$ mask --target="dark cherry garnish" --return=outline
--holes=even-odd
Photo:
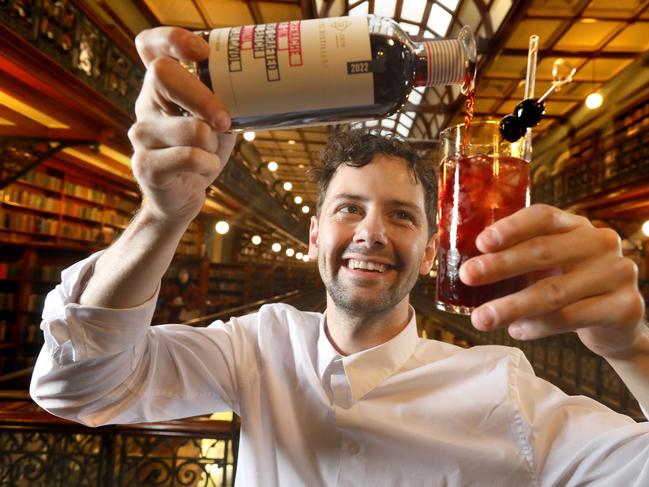
[[[513,143],[520,139],[525,133],[526,129],[521,123],[518,117],[512,114],[504,116],[499,125],[500,135],[506,140]]]
[[[526,99],[517,105],[514,111],[514,115],[519,119],[524,127],[529,128],[536,126],[540,121],[545,113],[545,109],[544,102],[540,102],[535,99]]]

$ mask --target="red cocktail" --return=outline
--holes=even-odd
[[[529,164],[525,159],[529,158],[529,139],[525,137],[514,144],[499,139],[497,122],[483,122],[472,125],[465,144],[462,144],[463,126],[452,127],[442,134],[444,145],[439,177],[438,220],[439,243],[437,279],[437,307],[443,310],[468,315],[473,308],[487,301],[518,291],[526,285],[525,277],[521,276],[482,286],[467,286],[459,279],[459,268],[466,260],[481,253],[476,247],[476,238],[482,230],[496,221],[515,212],[529,204]]]

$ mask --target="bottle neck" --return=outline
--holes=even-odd
[[[415,86],[429,86],[463,85],[466,81],[467,71],[467,57],[465,51],[457,40],[438,39],[419,43],[415,43],[416,64],[415,69]]]

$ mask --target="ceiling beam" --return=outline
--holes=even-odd
[[[146,0],[131,0],[135,6],[141,13],[151,24],[154,27],[160,26],[161,22],[148,6]]]

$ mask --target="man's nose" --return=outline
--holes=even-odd
[[[377,214],[374,212],[369,212],[357,226],[354,236],[354,243],[364,244],[370,247],[378,245],[379,246],[383,246],[387,245],[387,232],[385,223],[382,216]]]

